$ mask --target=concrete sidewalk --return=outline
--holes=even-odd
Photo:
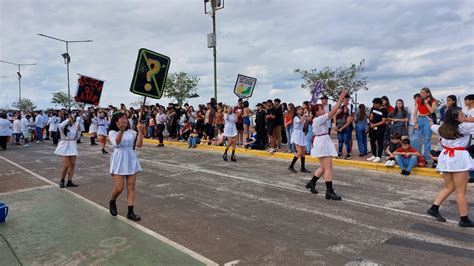
[[[213,264],[208,261],[204,263],[174,247],[157,239],[118,217],[113,217],[105,211],[74,195],[61,190],[55,186],[42,186],[42,187],[25,191],[0,194],[1,201],[7,203],[10,208],[10,212],[5,223],[0,224],[0,249],[1,265],[146,265],[198,265]]]
[[[364,160],[367,157],[360,157],[354,156],[352,160],[337,159],[333,159],[333,164],[336,166],[351,167],[374,170],[393,173],[400,173],[400,169],[398,166],[392,167],[387,167],[382,163],[375,163]],[[293,153],[279,152],[271,153],[261,150],[254,150],[241,148],[237,148],[235,153],[239,154],[261,156],[269,158],[275,158],[284,159],[290,161],[293,157]],[[434,169],[427,167],[416,167],[412,170],[412,174],[417,175],[439,178],[443,177]],[[221,146],[215,146],[200,144],[198,144],[197,149],[213,151],[224,152],[225,147]],[[175,141],[164,141],[165,146],[166,145],[182,148],[188,148],[188,143]],[[306,157],[306,162],[319,163],[319,159],[308,155]],[[145,139],[144,143],[156,145],[159,143],[158,140],[152,139]]]

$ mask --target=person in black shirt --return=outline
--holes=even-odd
[[[271,99],[267,101],[266,119],[266,123],[268,134],[268,136],[270,147],[267,151],[271,153],[276,152],[274,133],[275,124],[276,110]]]
[[[276,149],[279,149],[282,139],[282,128],[284,123],[283,118],[283,108],[281,102],[282,101],[278,98],[274,100],[275,112],[273,135],[273,136],[275,144],[274,144]]]
[[[386,126],[385,126],[388,115],[388,113],[386,109],[382,107],[382,98],[374,98],[372,102],[373,106],[370,112],[369,121],[369,133],[372,156],[367,159],[368,161],[377,162],[375,163],[381,162],[381,158],[383,151],[383,143]]]
[[[266,144],[266,131],[265,124],[266,112],[264,108],[262,103],[258,103],[256,106],[257,110],[256,111],[255,126],[256,124],[257,139],[256,143],[257,145],[257,149],[264,149]]]

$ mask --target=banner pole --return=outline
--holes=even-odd
[[[135,150],[136,145],[138,137],[138,123],[141,123],[144,107],[146,103],[146,100],[147,96],[144,96],[143,105],[142,103],[141,109],[139,114],[139,118],[137,122],[137,133],[134,143],[133,149]]]

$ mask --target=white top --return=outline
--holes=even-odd
[[[438,164],[436,169],[441,172],[459,172],[466,171],[474,169],[474,159],[472,158],[467,150],[456,150],[451,152],[447,149],[443,148],[443,150],[438,158]],[[470,136],[469,134],[474,134],[474,123],[461,123],[458,127],[459,133],[463,134],[463,136],[459,138],[455,139],[447,139],[441,138],[441,142],[444,147],[453,148],[463,148],[467,146],[469,142]],[[440,125],[433,125],[431,128],[433,132],[438,133]]]
[[[119,132],[112,130],[110,131],[108,136],[114,150],[110,160],[110,166],[109,173],[112,175],[117,175],[126,176],[135,174],[138,172],[142,171],[140,164],[135,151],[133,148],[137,134],[137,132],[129,129],[123,133],[121,142],[117,146],[116,138]]]
[[[463,107],[462,110],[462,111],[466,117],[474,117],[474,108],[468,109],[467,107]]]
[[[44,125],[43,116],[40,114],[39,114],[35,117],[35,121],[34,123],[36,127],[43,127]]]
[[[0,118],[0,136],[12,136],[12,124],[9,120],[2,118]]]
[[[29,130],[31,123],[26,117],[23,117],[21,120],[21,131],[23,132],[27,132]]]
[[[66,141],[78,140],[77,139],[79,134],[78,133],[78,124],[76,123],[69,125],[69,120],[67,119],[60,123],[58,127],[60,132],[60,139]],[[64,129],[67,125],[68,129],[67,135],[64,134]]]
[[[13,122],[13,133],[16,134],[20,134],[21,132],[21,121],[19,119],[15,119]]]
[[[325,114],[314,118],[313,121],[312,128],[313,126],[313,134],[315,135],[319,135],[328,134],[329,130],[331,127],[332,126],[331,121],[328,116],[328,113],[325,113]]]
[[[54,132],[58,130],[59,126],[60,119],[57,116],[53,116],[49,118],[49,130],[50,132]]]
[[[329,117],[328,118],[328,113],[317,117],[313,119],[313,124],[312,126],[313,130],[314,138],[311,151],[311,155],[318,158],[325,157],[334,157],[338,155],[334,145],[328,133],[331,126],[331,121]]]
[[[231,113],[229,114],[225,114],[224,117],[225,122],[224,131],[224,136],[229,137],[234,137],[237,135],[236,122],[237,118],[235,113]]]
[[[293,119],[293,129],[291,135],[291,143],[301,146],[306,146],[306,137],[303,131],[305,123],[304,122],[300,123],[301,119],[299,116],[295,116]]]
[[[58,145],[54,153],[61,156],[77,156],[78,154],[76,141],[80,135],[80,131],[78,131],[78,127],[79,127],[77,123],[69,125],[69,120],[67,119],[60,123],[58,127],[60,132],[60,140]],[[68,127],[67,135],[64,134],[64,128]]]
[[[157,114],[156,117],[156,123],[157,125],[166,124],[167,120],[167,116],[163,113],[161,114]]]
[[[84,120],[82,117],[83,116],[77,116],[76,119],[76,123],[80,125],[80,130],[81,132],[85,131]]]

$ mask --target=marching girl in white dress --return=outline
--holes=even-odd
[[[107,114],[105,111],[101,111],[98,118],[97,117],[98,125],[98,129],[97,133],[99,137],[101,146],[101,150],[103,154],[108,154],[108,153],[105,149],[106,142],[108,134],[107,131],[108,126],[109,128],[110,123],[107,119]]]
[[[130,129],[128,118],[125,113],[117,112],[112,117],[109,129],[109,139],[114,149],[113,153],[110,160],[110,169],[109,173],[114,177],[114,187],[109,204],[109,208],[111,215],[116,216],[118,212],[116,204],[116,200],[123,190],[124,186],[124,179],[126,179],[128,208],[127,218],[134,221],[140,221],[141,217],[135,214],[133,210],[135,198],[135,186],[137,173],[143,170],[141,167],[134,149],[136,138],[136,147],[141,149],[143,142],[143,135],[144,127],[142,123],[138,123],[137,127],[138,135],[136,131]]]
[[[232,149],[231,160],[235,162],[236,161],[235,154],[236,145],[236,141],[235,137],[237,136],[236,122],[237,118],[231,106],[227,106],[224,116],[225,123],[223,135],[227,138],[227,145],[225,151],[223,155],[223,160],[227,162],[227,154],[228,150],[232,145]]]
[[[95,143],[95,138],[97,138],[98,126],[97,114],[95,110],[93,110],[89,115],[90,123],[89,130],[89,134],[91,134],[90,138],[91,144],[92,145],[97,145],[96,141]]]
[[[60,185],[59,183],[60,188],[71,187],[75,187],[79,186],[72,182],[72,178],[74,173],[76,158],[78,154],[77,147],[76,143],[80,135],[80,126],[78,123],[74,123],[74,117],[70,114],[68,118],[59,124],[60,141],[55,151],[55,154],[60,155],[62,160],[61,176]],[[68,180],[65,185],[65,181],[66,175]]]
[[[344,98],[347,94],[347,91],[343,91],[339,96],[337,104],[327,113],[326,113],[323,105],[319,104],[314,106],[313,110],[315,118],[313,120],[313,130],[314,138],[311,151],[311,155],[318,158],[320,163],[320,168],[316,170],[312,179],[306,184],[306,188],[309,189],[313,193],[317,194],[319,192],[315,189],[316,183],[321,176],[323,176],[327,188],[325,198],[335,200],[341,200],[341,197],[337,195],[334,191],[332,183],[333,175],[333,171],[332,158],[338,155],[333,143],[328,133],[331,126],[331,119],[335,116],[341,105]]]
[[[302,107],[298,106],[296,109],[296,113],[293,119],[293,130],[291,136],[291,143],[295,145],[296,149],[296,153],[293,159],[291,164],[288,169],[293,173],[298,173],[294,168],[296,162],[300,157],[301,161],[301,172],[310,173],[305,167],[305,159],[306,137],[304,133],[304,126],[308,123],[307,115]]]
[[[60,136],[58,135],[58,131],[60,119],[57,115],[56,112],[53,112],[51,118],[50,116],[48,121],[49,127],[49,129],[51,137],[53,140],[53,144],[56,145],[58,144],[58,140]]]
[[[438,164],[436,169],[441,172],[444,179],[444,187],[438,194],[434,200],[432,207],[426,212],[438,220],[445,223],[446,219],[439,214],[439,207],[450,194],[455,191],[458,210],[460,217],[459,226],[464,227],[474,227],[474,222],[468,218],[468,207],[466,193],[469,175],[468,171],[474,169],[474,160],[466,149],[470,138],[470,134],[474,134],[474,123],[464,122],[466,118],[460,108],[453,107],[446,111],[444,122],[442,125],[431,125],[432,131],[440,135],[443,149],[438,158]]]
[[[81,139],[82,133],[83,132],[85,131],[85,127],[84,123],[83,112],[81,111],[80,110],[77,114],[76,119],[76,123],[80,125],[80,128],[79,137],[77,141],[77,143],[81,143]]]

